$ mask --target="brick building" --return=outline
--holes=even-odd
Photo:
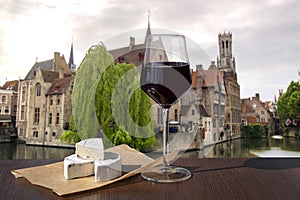
[[[241,116],[240,90],[240,86],[237,80],[236,65],[235,58],[232,52],[232,33],[225,33],[225,31],[222,35],[221,32],[218,36],[219,44],[219,55],[217,61],[217,65],[219,70],[223,73],[224,81],[226,92],[226,97],[225,118],[225,122],[230,132],[231,136],[240,136]]]
[[[250,98],[241,99],[241,115],[242,123],[243,125],[254,124],[258,124],[262,126],[266,125],[270,123],[270,117],[269,106],[270,105],[266,106],[266,103],[261,101],[260,98],[260,96],[257,92],[254,97]]]
[[[17,106],[18,90],[18,80],[13,80],[15,81],[8,81],[1,87],[0,88],[0,127],[4,127],[2,126],[9,127],[15,127],[16,121]]]

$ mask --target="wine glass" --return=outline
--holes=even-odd
[[[191,172],[187,169],[171,165],[168,155],[170,155],[168,143],[169,133],[169,121],[168,117],[171,106],[190,89],[192,80],[191,79],[191,72],[186,47],[185,37],[183,35],[171,34],[152,34],[147,36],[146,41],[146,46],[144,56],[144,60],[141,72],[141,76],[140,83],[142,90],[163,108],[163,151],[162,164],[149,168],[141,173],[142,178],[150,181],[166,183],[176,182],[185,180],[191,177]]]

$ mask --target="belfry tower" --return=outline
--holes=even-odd
[[[240,86],[237,80],[236,65],[235,58],[232,52],[232,33],[228,32],[228,33],[224,32],[222,35],[221,32],[218,36],[219,46],[219,55],[217,59],[217,65],[218,69],[222,72],[225,86],[226,94],[225,119],[226,129],[225,131],[228,137],[237,137],[240,135],[241,117],[240,91]]]
[[[223,70],[226,71],[231,71],[235,72],[235,59],[232,52],[232,33],[229,32],[227,33],[224,32],[223,34],[219,33],[218,37],[219,45],[219,53],[220,59],[218,58],[217,60],[218,68]]]

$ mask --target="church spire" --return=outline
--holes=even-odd
[[[150,10],[148,10],[148,25],[146,34],[145,41],[146,43],[147,37],[151,35],[150,22]]]
[[[71,72],[75,72],[76,68],[76,65],[74,63],[73,48],[73,39],[72,37],[72,41],[70,53],[69,61],[68,65],[71,71]]]

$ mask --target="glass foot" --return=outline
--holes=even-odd
[[[150,181],[162,183],[170,183],[182,181],[189,179],[191,176],[191,172],[187,169],[175,166],[170,166],[164,167],[160,165],[159,166],[155,166],[150,168],[147,170],[142,172],[141,175],[143,179]]]

